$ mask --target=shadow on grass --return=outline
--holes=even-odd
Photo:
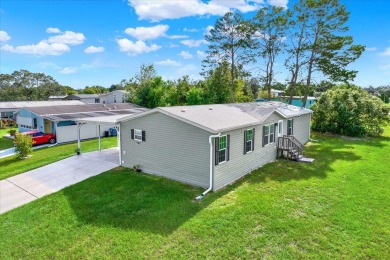
[[[119,167],[110,171],[80,183],[67,188],[62,191],[79,220],[87,224],[106,226],[111,226],[124,229],[133,229],[165,235],[170,234],[189,219],[194,216],[201,210],[211,203],[213,199],[209,197],[200,202],[195,200],[196,196],[203,192],[203,189],[193,187],[163,178],[140,173],[135,173],[131,170],[123,167]]]

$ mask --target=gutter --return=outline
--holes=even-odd
[[[210,135],[209,137],[210,155],[210,173],[209,188],[206,190],[200,195],[196,197],[196,200],[200,200],[204,198],[207,193],[212,190],[213,184],[213,159],[212,161],[213,153],[213,147],[212,138],[218,137],[222,134],[220,133],[216,134],[218,135]]]

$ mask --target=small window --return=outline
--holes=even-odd
[[[134,129],[134,140],[138,141],[142,141],[142,130]]]
[[[219,139],[219,163],[225,162],[226,160],[226,155],[227,141],[227,137],[225,136],[221,136]]]
[[[287,124],[287,135],[293,135],[293,119],[288,119]]]
[[[254,142],[255,132],[255,128],[251,129],[249,129],[245,131],[244,132],[244,154],[248,153],[254,150]]]
[[[275,131],[274,124],[270,124],[272,125],[269,125],[269,130],[270,128],[269,133],[269,143],[274,143],[275,141],[275,137],[274,139],[275,135]]]

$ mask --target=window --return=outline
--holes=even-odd
[[[95,103],[100,103],[100,98],[95,98]]]
[[[287,135],[293,135],[293,119],[288,119],[287,124]]]
[[[275,142],[275,125],[277,125],[276,122],[275,124],[265,125],[263,127],[263,147],[267,145]]]
[[[220,136],[219,138],[215,138],[215,165],[216,165],[229,161],[230,139],[230,135],[226,135],[224,136]]]
[[[245,131],[244,132],[244,154],[248,153],[254,150],[254,143],[255,129],[253,128],[254,129],[249,129]]]
[[[33,121],[34,128],[37,129],[37,118],[34,118]]]
[[[116,95],[114,95],[114,103],[116,103]]]
[[[131,138],[132,140],[141,141],[145,141],[146,139],[146,135],[144,130],[135,129],[131,129]]]

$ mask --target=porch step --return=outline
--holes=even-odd
[[[297,161],[307,163],[311,163],[315,160],[312,158],[307,158],[303,157],[301,158]]]

